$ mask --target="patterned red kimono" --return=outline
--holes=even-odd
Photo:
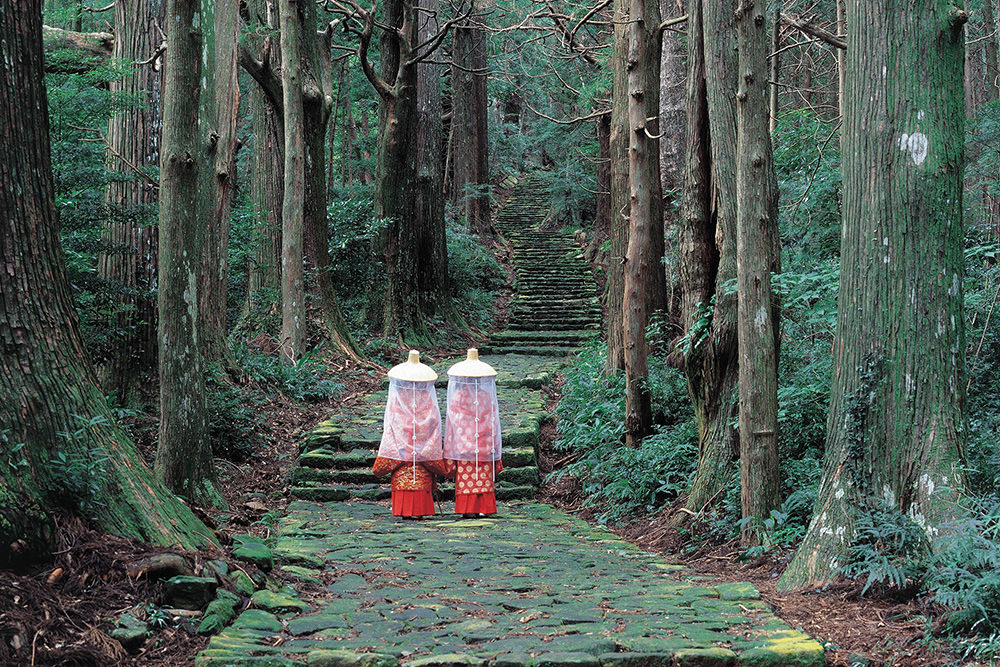
[[[500,472],[503,468],[501,461],[487,461],[481,462],[477,465],[475,461],[457,461],[449,460],[444,462],[447,468],[447,476],[455,478],[455,512],[459,514],[492,514],[497,512],[494,481],[496,473]]]
[[[392,505],[393,516],[423,516],[435,514],[433,499],[433,492],[435,488],[434,476],[447,476],[445,461],[427,461],[414,463],[385,458],[377,457],[372,470],[377,477],[383,477],[391,473]]]
[[[393,515],[406,517],[431,515],[435,513],[433,501],[434,475],[444,475],[446,471],[442,459],[441,417],[433,382],[412,382],[390,378],[382,440],[372,471],[378,478],[391,474],[392,504]]]
[[[455,512],[464,515],[496,513],[495,477],[502,469],[500,423],[495,381],[495,377],[463,377],[451,375],[449,379],[447,418],[444,453],[449,475],[455,479]]]

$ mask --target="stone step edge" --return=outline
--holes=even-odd
[[[376,457],[376,450],[372,448],[356,448],[349,450],[331,450],[322,446],[307,452],[301,457],[297,467],[324,470],[339,470],[354,469],[366,466],[370,468]],[[537,464],[537,455],[534,445],[515,448],[505,448],[502,454],[503,460],[510,462],[508,467],[519,468]],[[306,458],[306,463],[313,462],[333,463],[329,466],[302,465],[302,458]]]

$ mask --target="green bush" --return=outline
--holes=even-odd
[[[675,371],[658,363],[650,379],[650,390],[655,410],[661,418],[654,434],[644,439],[638,448],[627,448],[622,445],[624,434],[624,377],[621,373],[610,376],[604,374],[605,345],[599,342],[584,350],[573,367],[569,370],[557,410],[559,431],[554,447],[557,451],[571,451],[579,453],[577,460],[552,475],[553,480],[569,473],[579,479],[585,496],[584,505],[595,508],[602,522],[614,522],[639,513],[650,513],[674,499],[687,488],[697,460],[697,426],[686,403],[686,386],[682,377]]]
[[[448,271],[456,307],[469,324],[475,327],[486,328],[493,319],[497,291],[503,286],[506,273],[478,236],[470,232],[461,224],[453,223],[448,225],[447,235]]]

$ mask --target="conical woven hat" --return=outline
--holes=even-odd
[[[428,366],[420,362],[420,353],[416,350],[410,350],[407,361],[397,365],[390,369],[388,373],[388,377],[397,380],[415,382],[432,382],[436,380],[438,376],[436,372]]]
[[[454,364],[448,371],[448,376],[469,377],[489,377],[496,376],[497,372],[493,367],[486,363],[479,360],[478,350],[474,348],[470,348],[467,352],[467,359],[461,362]]]

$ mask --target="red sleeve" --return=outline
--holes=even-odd
[[[404,462],[382,457],[377,457],[373,465],[372,472],[377,477],[383,477],[390,474],[403,464]]]

